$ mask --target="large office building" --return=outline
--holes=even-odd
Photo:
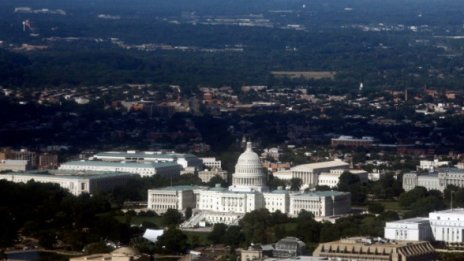
[[[222,164],[221,160],[218,160],[214,157],[202,157],[204,158],[200,158],[200,159],[203,163],[204,166],[210,169],[222,169]]]
[[[363,170],[358,170],[348,169],[350,170],[342,169],[334,169],[329,172],[323,172],[318,175],[318,186],[327,186],[331,188],[333,188],[337,187],[338,183],[339,183],[340,177],[345,171],[349,172],[349,173],[358,177],[360,182],[365,183],[369,182],[368,181],[368,172],[367,172]]]
[[[368,147],[373,145],[374,139],[375,138],[367,136],[360,138],[356,138],[352,136],[340,136],[337,138],[332,138],[331,141],[331,145],[334,146],[343,145],[341,146],[358,147]]]
[[[319,175],[324,172],[329,172],[332,170],[342,170],[340,171],[348,170],[349,164],[340,160],[329,161],[321,162],[299,165],[293,167],[288,170],[284,170],[275,172],[272,174],[276,177],[283,180],[290,180],[294,178],[298,178],[302,180],[303,188],[313,188],[317,186],[319,179]]]
[[[148,176],[158,175],[166,177],[170,177],[179,176],[183,167],[175,162],[159,162],[157,163],[153,162],[149,163],[129,162],[119,162],[103,161],[89,160],[87,161],[83,160],[81,161],[72,161],[61,164],[59,168],[61,170],[84,171],[94,171],[117,172],[124,172],[128,173],[137,174],[143,177]]]
[[[433,240],[433,236],[429,220],[428,218],[420,217],[416,217],[418,218],[413,218],[395,221],[387,222],[385,226],[385,238],[393,240],[420,241],[429,241]]]
[[[409,261],[436,260],[436,253],[432,245],[426,241],[413,242],[403,241],[390,241],[386,240],[362,237],[353,237],[351,238],[347,238],[336,241],[324,243],[320,243],[319,245],[313,253],[313,256],[320,257],[326,257],[330,261],[371,261],[375,260],[396,261]]]
[[[312,213],[317,217],[335,216],[340,215],[351,212],[351,197],[350,193],[334,191],[315,191],[317,192],[305,193],[296,193],[290,195],[290,201],[289,216],[298,216],[299,213],[304,210]]]
[[[456,208],[458,209],[453,209],[431,212],[428,218],[415,218],[390,222],[387,222],[385,228],[385,237],[389,239],[394,239],[414,241],[419,241],[423,240],[443,242],[449,244],[464,244],[464,208]]]
[[[194,187],[173,187],[148,191],[149,208],[161,213],[168,208],[175,208],[182,211],[188,206],[194,208],[196,214],[182,226],[184,227],[195,226],[200,222],[234,224],[245,214],[254,210],[265,208],[271,212],[278,211],[295,217],[303,210],[313,213],[317,217],[338,215],[348,213],[351,209],[350,193],[330,191],[306,193],[298,192],[292,193],[281,188],[272,191],[266,186],[267,176],[260,162],[259,156],[252,149],[252,144],[249,142],[245,151],[240,156],[235,167],[235,172],[232,177],[232,184],[228,189],[218,186],[210,188]]]
[[[228,180],[228,173],[224,170],[214,168],[210,170],[206,169],[198,172],[198,177],[205,183],[209,182],[212,178],[217,177],[219,177],[226,181]]]
[[[440,168],[432,172],[429,172],[425,174],[420,174],[416,172],[406,173],[403,176],[403,190],[408,191],[418,186],[426,187],[427,190],[438,190],[442,192],[445,190],[448,185],[453,185],[459,187],[464,187],[464,169],[460,168],[452,167],[454,168]]]
[[[23,172],[31,169],[31,165],[29,161],[27,160],[0,160],[0,171],[5,171],[7,170],[15,172]]]
[[[196,156],[192,154],[169,153],[149,151],[140,151],[130,150],[125,152],[117,151],[113,151],[103,152],[95,154],[92,158],[97,160],[119,162],[123,161],[130,162],[139,162],[144,163],[153,162],[157,163],[162,162],[173,162],[181,165],[184,169],[189,168],[202,169],[203,161]]]
[[[13,173],[0,174],[0,179],[6,180],[11,182],[20,183],[26,183],[30,181],[33,181],[41,183],[50,183],[57,184],[71,193],[75,195],[79,195],[83,193],[87,193],[92,194],[99,191],[107,191],[119,186],[126,184],[126,182],[134,177],[132,174],[126,173],[89,172],[83,173],[64,171],[50,171],[48,172],[35,172]]]
[[[140,253],[138,250],[132,248],[126,247],[121,247],[109,253],[100,253],[83,256],[77,257],[71,257],[68,261],[147,261],[152,260],[149,255]]]
[[[1,151],[0,152],[0,160],[6,160],[4,159],[15,160],[28,160],[32,168],[36,168],[37,167],[38,159],[38,154],[35,152],[24,149],[19,150],[5,149]]]
[[[434,240],[447,243],[464,243],[464,208],[459,208],[457,209],[450,209],[441,211],[437,211],[429,213],[429,220],[431,229],[433,234]]]
[[[432,161],[426,160],[420,160],[420,164],[419,165],[417,168],[421,170],[426,170],[433,171],[438,168],[448,166],[450,162],[448,161],[440,161],[436,159]]]

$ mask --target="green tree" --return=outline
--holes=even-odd
[[[244,237],[244,236],[239,226],[229,226],[224,236],[224,243],[232,247],[232,249],[234,249],[239,246],[242,241],[243,243]]]
[[[156,244],[157,245],[159,250],[166,253],[173,253],[178,254],[185,253],[189,246],[188,243],[188,239],[187,235],[177,228],[172,227],[170,228],[164,232],[164,234],[159,237],[158,236],[158,240]]]
[[[192,209],[191,207],[187,207],[185,211],[185,218],[188,219],[192,216]]]
[[[350,192],[353,185],[355,184],[359,184],[360,181],[358,176],[352,174],[346,171],[344,172],[343,172],[339,179],[338,186],[337,184],[338,188],[339,191],[343,191]]]
[[[209,240],[215,244],[222,243],[224,242],[224,237],[227,230],[227,225],[226,225],[222,223],[216,223],[218,224],[214,224],[213,229],[209,234],[208,237]]]
[[[299,191],[302,185],[302,180],[299,178],[292,178],[290,181],[290,189],[293,191]]]
[[[181,213],[178,210],[174,209],[169,209],[163,214],[162,219],[162,221],[163,225],[168,226],[177,225],[181,223],[183,219],[183,217]]]
[[[215,184],[220,184],[222,188],[223,187],[227,187],[228,184],[227,183],[223,178],[217,175],[213,177],[206,183],[207,185],[208,186],[213,187],[217,185]]]
[[[368,211],[371,213],[379,214],[383,212],[384,212],[384,206],[382,204],[378,203],[372,203],[368,205]]]
[[[411,207],[411,205],[418,201],[421,198],[425,197],[427,194],[427,190],[423,187],[415,187],[415,188],[400,195],[399,199],[399,203],[401,207],[407,208]]]

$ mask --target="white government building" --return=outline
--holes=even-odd
[[[29,160],[10,160],[6,159],[8,160],[0,160],[0,171],[4,171],[7,170],[11,171],[16,172],[26,171],[32,169],[32,167]]]
[[[270,191],[266,185],[267,176],[261,164],[259,157],[252,149],[252,144],[248,141],[246,150],[240,156],[235,167],[235,172],[232,177],[232,184],[228,189],[218,186],[211,188],[187,186],[172,187],[148,190],[148,208],[158,213],[163,213],[170,208],[182,211],[189,207],[193,209],[195,214],[181,226],[186,227],[193,227],[202,222],[214,224],[215,223],[235,224],[245,214],[257,209],[266,208],[271,212],[280,211],[291,216],[296,216],[303,210],[311,212],[318,217],[340,215],[351,211],[351,194],[346,192],[328,191],[308,193],[296,192],[292,193],[281,189]]]
[[[395,240],[424,241],[435,241],[454,244],[464,244],[464,208],[457,208],[455,209],[451,209],[439,211],[431,212],[428,218],[416,218],[387,222],[385,228],[385,238]]]
[[[407,173],[403,174],[403,190],[407,191],[411,190],[417,186],[421,186],[426,188],[428,190],[438,190],[442,192],[445,190],[448,185],[454,185],[458,187],[464,187],[464,169],[459,164],[459,167],[441,168],[438,169],[433,172],[429,172],[425,174],[420,174],[415,172]]]
[[[338,184],[340,179],[340,176],[346,171],[353,175],[357,176],[362,183],[367,183],[368,181],[368,172],[364,171],[365,170],[343,169],[333,169],[329,171],[331,172],[323,172],[318,175],[318,186],[327,186],[331,188],[335,188]]]
[[[319,185],[319,177],[321,173],[326,173],[332,170],[341,170],[342,172],[349,169],[349,164],[338,159],[331,161],[304,164],[295,166],[287,170],[278,171],[273,173],[273,176],[278,178],[282,180],[290,180],[294,178],[298,178],[302,180],[302,188],[313,188]]]
[[[158,163],[167,162],[176,163],[180,165],[185,169],[190,168],[198,169],[202,169],[203,161],[195,155],[191,154],[171,153],[167,153],[159,151],[142,151],[130,150],[125,152],[119,151],[113,151],[101,152],[94,155],[91,159],[96,160],[118,162],[124,161],[129,162],[150,163]]]
[[[57,184],[61,187],[67,190],[74,195],[79,195],[83,193],[87,193],[92,194],[99,191],[106,191],[122,185],[126,184],[128,180],[133,178],[135,175],[128,173],[119,173],[97,172],[87,172],[83,173],[55,170],[57,171],[39,172],[10,173],[0,174],[0,179],[18,183],[26,183],[30,181],[34,181],[40,183],[50,183]]]
[[[137,174],[143,177],[148,176],[158,175],[162,176],[167,177],[179,176],[182,169],[181,165],[175,162],[148,162],[144,163],[140,162],[124,162],[126,161],[118,162],[105,161],[89,160],[83,160],[79,161],[72,161],[61,164],[58,169],[62,170],[83,171],[94,171],[117,172],[124,172],[128,173]]]

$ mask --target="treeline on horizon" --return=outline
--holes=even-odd
[[[23,43],[49,46],[48,50],[28,52],[13,51],[6,45],[7,49],[0,49],[0,84],[7,88],[22,87],[64,87],[140,83],[175,84],[191,87],[200,85],[213,86],[235,86],[259,84],[274,86],[307,86],[349,89],[358,87],[361,81],[366,86],[377,88],[411,88],[427,86],[459,89],[463,87],[462,40],[435,38],[436,35],[459,35],[462,31],[462,17],[456,11],[461,4],[450,1],[430,1],[426,3],[418,1],[383,1],[381,7],[377,1],[296,1],[247,2],[245,6],[238,0],[219,5],[218,1],[202,0],[194,5],[187,1],[166,2],[141,0],[130,3],[126,1],[92,1],[82,2],[69,0],[60,2],[48,1],[5,1],[0,4],[0,40],[19,46]],[[273,28],[191,24],[187,23],[193,16],[222,15],[238,15],[261,14],[278,26],[290,24],[303,24],[307,31],[286,30]],[[110,43],[108,39],[115,37],[129,44],[149,43],[219,49],[230,47],[242,46],[244,52],[170,51],[147,52],[122,49]],[[338,73],[334,80],[283,79],[272,77],[271,71],[334,71]],[[366,32],[349,26],[354,25],[380,25],[429,25],[430,32],[393,31],[383,32]],[[67,16],[14,13],[14,7],[29,6],[33,8],[65,8]],[[30,19],[40,36],[35,38],[22,31],[22,21],[26,19]],[[45,38],[54,37],[78,37],[83,40],[73,42],[51,42]],[[120,20],[105,20],[96,18],[98,14],[122,15]],[[291,13],[275,13],[270,10],[291,10]],[[181,24],[168,23],[166,19],[180,20]],[[97,43],[92,39],[104,39]],[[352,8],[348,13],[344,8]],[[167,12],[170,7],[175,11]]]

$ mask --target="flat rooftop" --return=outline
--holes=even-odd
[[[460,214],[464,215],[464,208],[455,208],[451,209],[443,210],[431,212],[430,214]]]
[[[427,223],[429,222],[429,218],[425,217],[417,217],[413,218],[407,219],[392,221],[386,223],[397,223],[406,224],[404,223],[410,224],[423,223]]]
[[[191,154],[171,153],[167,153],[156,151],[109,151],[105,152],[102,152],[95,154],[95,157],[122,157],[127,158],[159,158],[166,159],[173,158],[171,159],[180,158],[187,158],[196,157],[195,155]]]
[[[99,172],[95,171],[89,172],[68,172],[64,173],[57,171],[47,172],[29,171],[27,172],[12,172],[0,174],[0,178],[3,176],[11,176],[34,177],[54,178],[71,179],[96,179],[114,177],[119,177],[126,176],[135,177],[134,174],[122,172]]]
[[[334,161],[329,161],[312,163],[299,165],[295,166],[290,169],[293,171],[307,171],[315,169],[324,168],[330,168],[343,167],[347,167],[350,165],[349,164],[340,160],[332,160]]]
[[[119,167],[144,168],[158,168],[176,166],[181,166],[175,162],[151,162],[147,163],[129,162],[118,162],[100,161],[90,160],[88,161],[71,161],[60,164],[63,166],[69,165],[82,166],[98,166]]]
[[[293,194],[293,196],[300,197],[319,197],[336,196],[349,194],[348,192],[334,191],[315,191],[313,192],[309,192]]]

